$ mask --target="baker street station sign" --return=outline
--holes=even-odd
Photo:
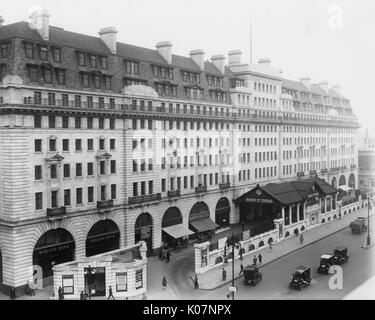
[[[256,203],[263,203],[272,204],[273,202],[273,200],[271,199],[262,197],[264,193],[263,193],[261,189],[257,189],[255,192],[255,196],[257,197],[247,197],[245,198],[245,202]]]

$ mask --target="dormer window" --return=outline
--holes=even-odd
[[[85,54],[83,53],[78,53],[78,60],[79,66],[83,66],[84,68],[85,64]]]
[[[220,77],[213,76],[209,75],[207,75],[207,81],[209,86],[222,87],[223,85],[223,79]]]
[[[165,79],[173,80],[173,69],[171,69],[163,67],[157,66],[153,66],[153,71],[154,77]]]
[[[28,58],[33,58],[33,44],[29,43],[25,43],[25,56]]]
[[[43,78],[45,83],[52,83],[52,70],[48,68],[43,68]]]
[[[48,60],[47,47],[41,47],[40,46],[39,51],[40,60],[45,61],[47,61]]]
[[[181,75],[184,82],[196,83],[199,84],[200,82],[200,74],[198,73],[183,71],[181,71]]]
[[[97,57],[94,55],[90,55],[90,64],[91,68],[97,68]]]
[[[54,62],[59,63],[61,62],[61,49],[59,48],[52,48],[53,58]]]
[[[9,44],[7,43],[3,43],[2,45],[1,43],[1,48],[0,57],[3,58],[7,58],[8,54]]]
[[[108,70],[108,58],[106,57],[102,57],[100,58],[101,60],[101,68],[106,70],[107,68]]]
[[[125,72],[129,74],[139,74],[139,62],[124,60],[125,68]]]

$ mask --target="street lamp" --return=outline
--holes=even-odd
[[[371,205],[369,192],[367,196],[368,204],[368,228],[367,243],[367,247],[370,247],[370,242],[371,244],[370,237],[370,207]]]
[[[89,300],[91,300],[91,289],[92,275],[94,272],[94,268],[93,268],[89,265],[86,272],[87,272],[88,287],[89,291]]]

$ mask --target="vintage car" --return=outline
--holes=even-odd
[[[347,262],[349,257],[347,254],[347,247],[339,246],[334,249],[333,258],[332,257],[333,264],[338,265],[342,265]]]
[[[311,272],[310,267],[300,266],[294,270],[292,274],[292,278],[289,284],[289,288],[292,289],[296,289],[300,290],[310,285],[311,281],[311,275],[310,277]]]
[[[358,217],[358,218],[350,223],[350,227],[352,232],[352,234],[360,234],[363,232],[367,231],[367,227],[365,221],[365,219],[361,217]]]
[[[333,255],[329,254],[323,254],[320,259],[320,265],[318,266],[317,271],[318,273],[329,274],[331,266],[334,264],[333,259]]]
[[[244,281],[245,285],[248,285],[255,286],[258,282],[262,280],[262,273],[259,272],[259,269],[255,266],[250,266],[250,265],[245,267],[243,272],[244,274]]]

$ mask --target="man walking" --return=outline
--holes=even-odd
[[[113,287],[109,286],[109,295],[107,300],[108,300],[112,297],[113,300],[115,300],[115,297],[113,295],[112,288]]]
[[[241,275],[243,273],[244,269],[244,267],[242,263],[241,262],[239,275]]]
[[[300,244],[302,245],[304,241],[304,238],[302,233],[300,236]]]
[[[58,296],[59,300],[64,300],[64,298],[63,289],[60,287],[59,286],[58,292]]]
[[[272,241],[271,243],[270,241],[269,246],[270,251],[272,251]]]
[[[222,270],[222,280],[225,281],[226,281],[226,271],[224,267]]]
[[[256,267],[257,263],[257,259],[256,255],[254,255],[253,262],[253,263]]]
[[[165,290],[167,285],[167,281],[165,273],[162,280],[163,291],[164,290]]]
[[[166,254],[166,262],[169,263],[170,259],[170,251],[168,250]]]
[[[194,289],[199,289],[199,287],[198,278],[196,274],[193,283],[194,281]]]
[[[260,253],[258,256],[259,263],[262,264],[262,256]]]

